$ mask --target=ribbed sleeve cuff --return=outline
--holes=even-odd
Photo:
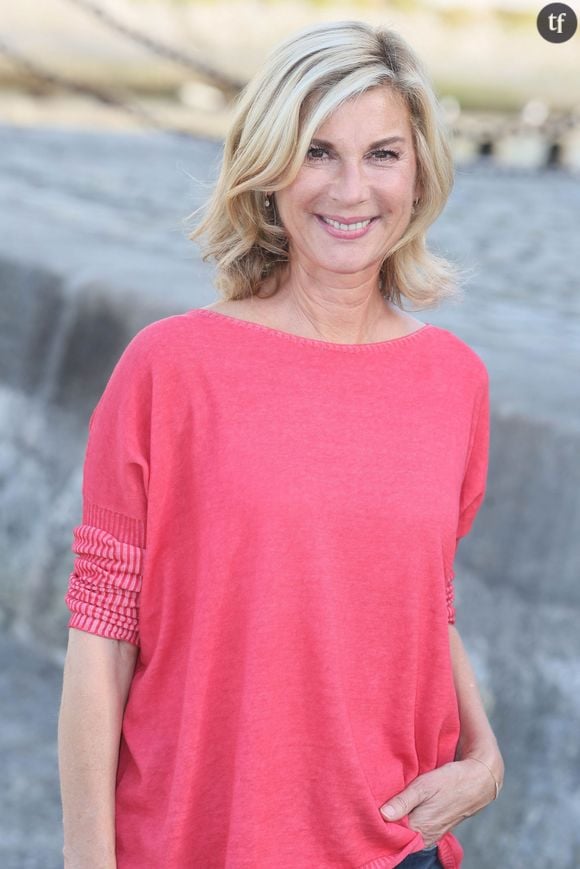
[[[82,524],[104,530],[122,542],[141,548],[145,548],[145,521],[119,513],[102,506],[93,503],[85,499],[83,505]]]
[[[447,615],[449,624],[455,624],[456,620],[456,615],[454,603],[455,596],[454,581],[455,576],[453,571],[450,571],[446,577],[446,593]]]
[[[139,600],[142,584],[145,555],[144,547],[126,540],[144,540],[144,527],[139,528],[139,521],[106,511],[108,516],[101,515],[109,528],[115,528],[118,536],[103,528],[84,522],[74,528],[72,550],[77,556],[64,600],[71,613],[68,626],[113,639],[139,644]],[[99,513],[97,509],[83,512],[83,518],[99,519]]]

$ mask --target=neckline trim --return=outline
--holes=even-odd
[[[232,316],[209,308],[196,308],[188,313],[193,314],[199,313],[245,327],[269,334],[274,337],[280,337],[287,340],[316,348],[333,350],[340,352],[360,352],[377,351],[400,345],[409,342],[433,328],[432,324],[425,323],[411,333],[382,341],[354,344],[334,342],[302,336],[259,323]]]

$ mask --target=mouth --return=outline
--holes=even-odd
[[[329,233],[335,237],[344,238],[358,238],[366,234],[378,219],[378,217],[369,218],[355,222],[345,223],[317,214],[316,217],[318,221],[324,228]]]

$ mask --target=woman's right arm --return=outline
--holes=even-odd
[[[103,637],[70,627],[63,676],[62,696],[58,724],[58,753],[64,836],[64,869],[116,869],[115,842],[115,788],[122,720],[138,652],[136,644]]]

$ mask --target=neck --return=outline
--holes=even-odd
[[[385,319],[392,318],[394,324],[397,317],[393,305],[381,296],[377,273],[362,280],[345,275],[343,285],[330,285],[321,281],[301,270],[296,270],[282,277],[277,291],[267,302],[269,312],[279,322],[285,324],[285,328],[323,340],[345,343],[363,343],[377,338],[378,330],[385,328]]]

